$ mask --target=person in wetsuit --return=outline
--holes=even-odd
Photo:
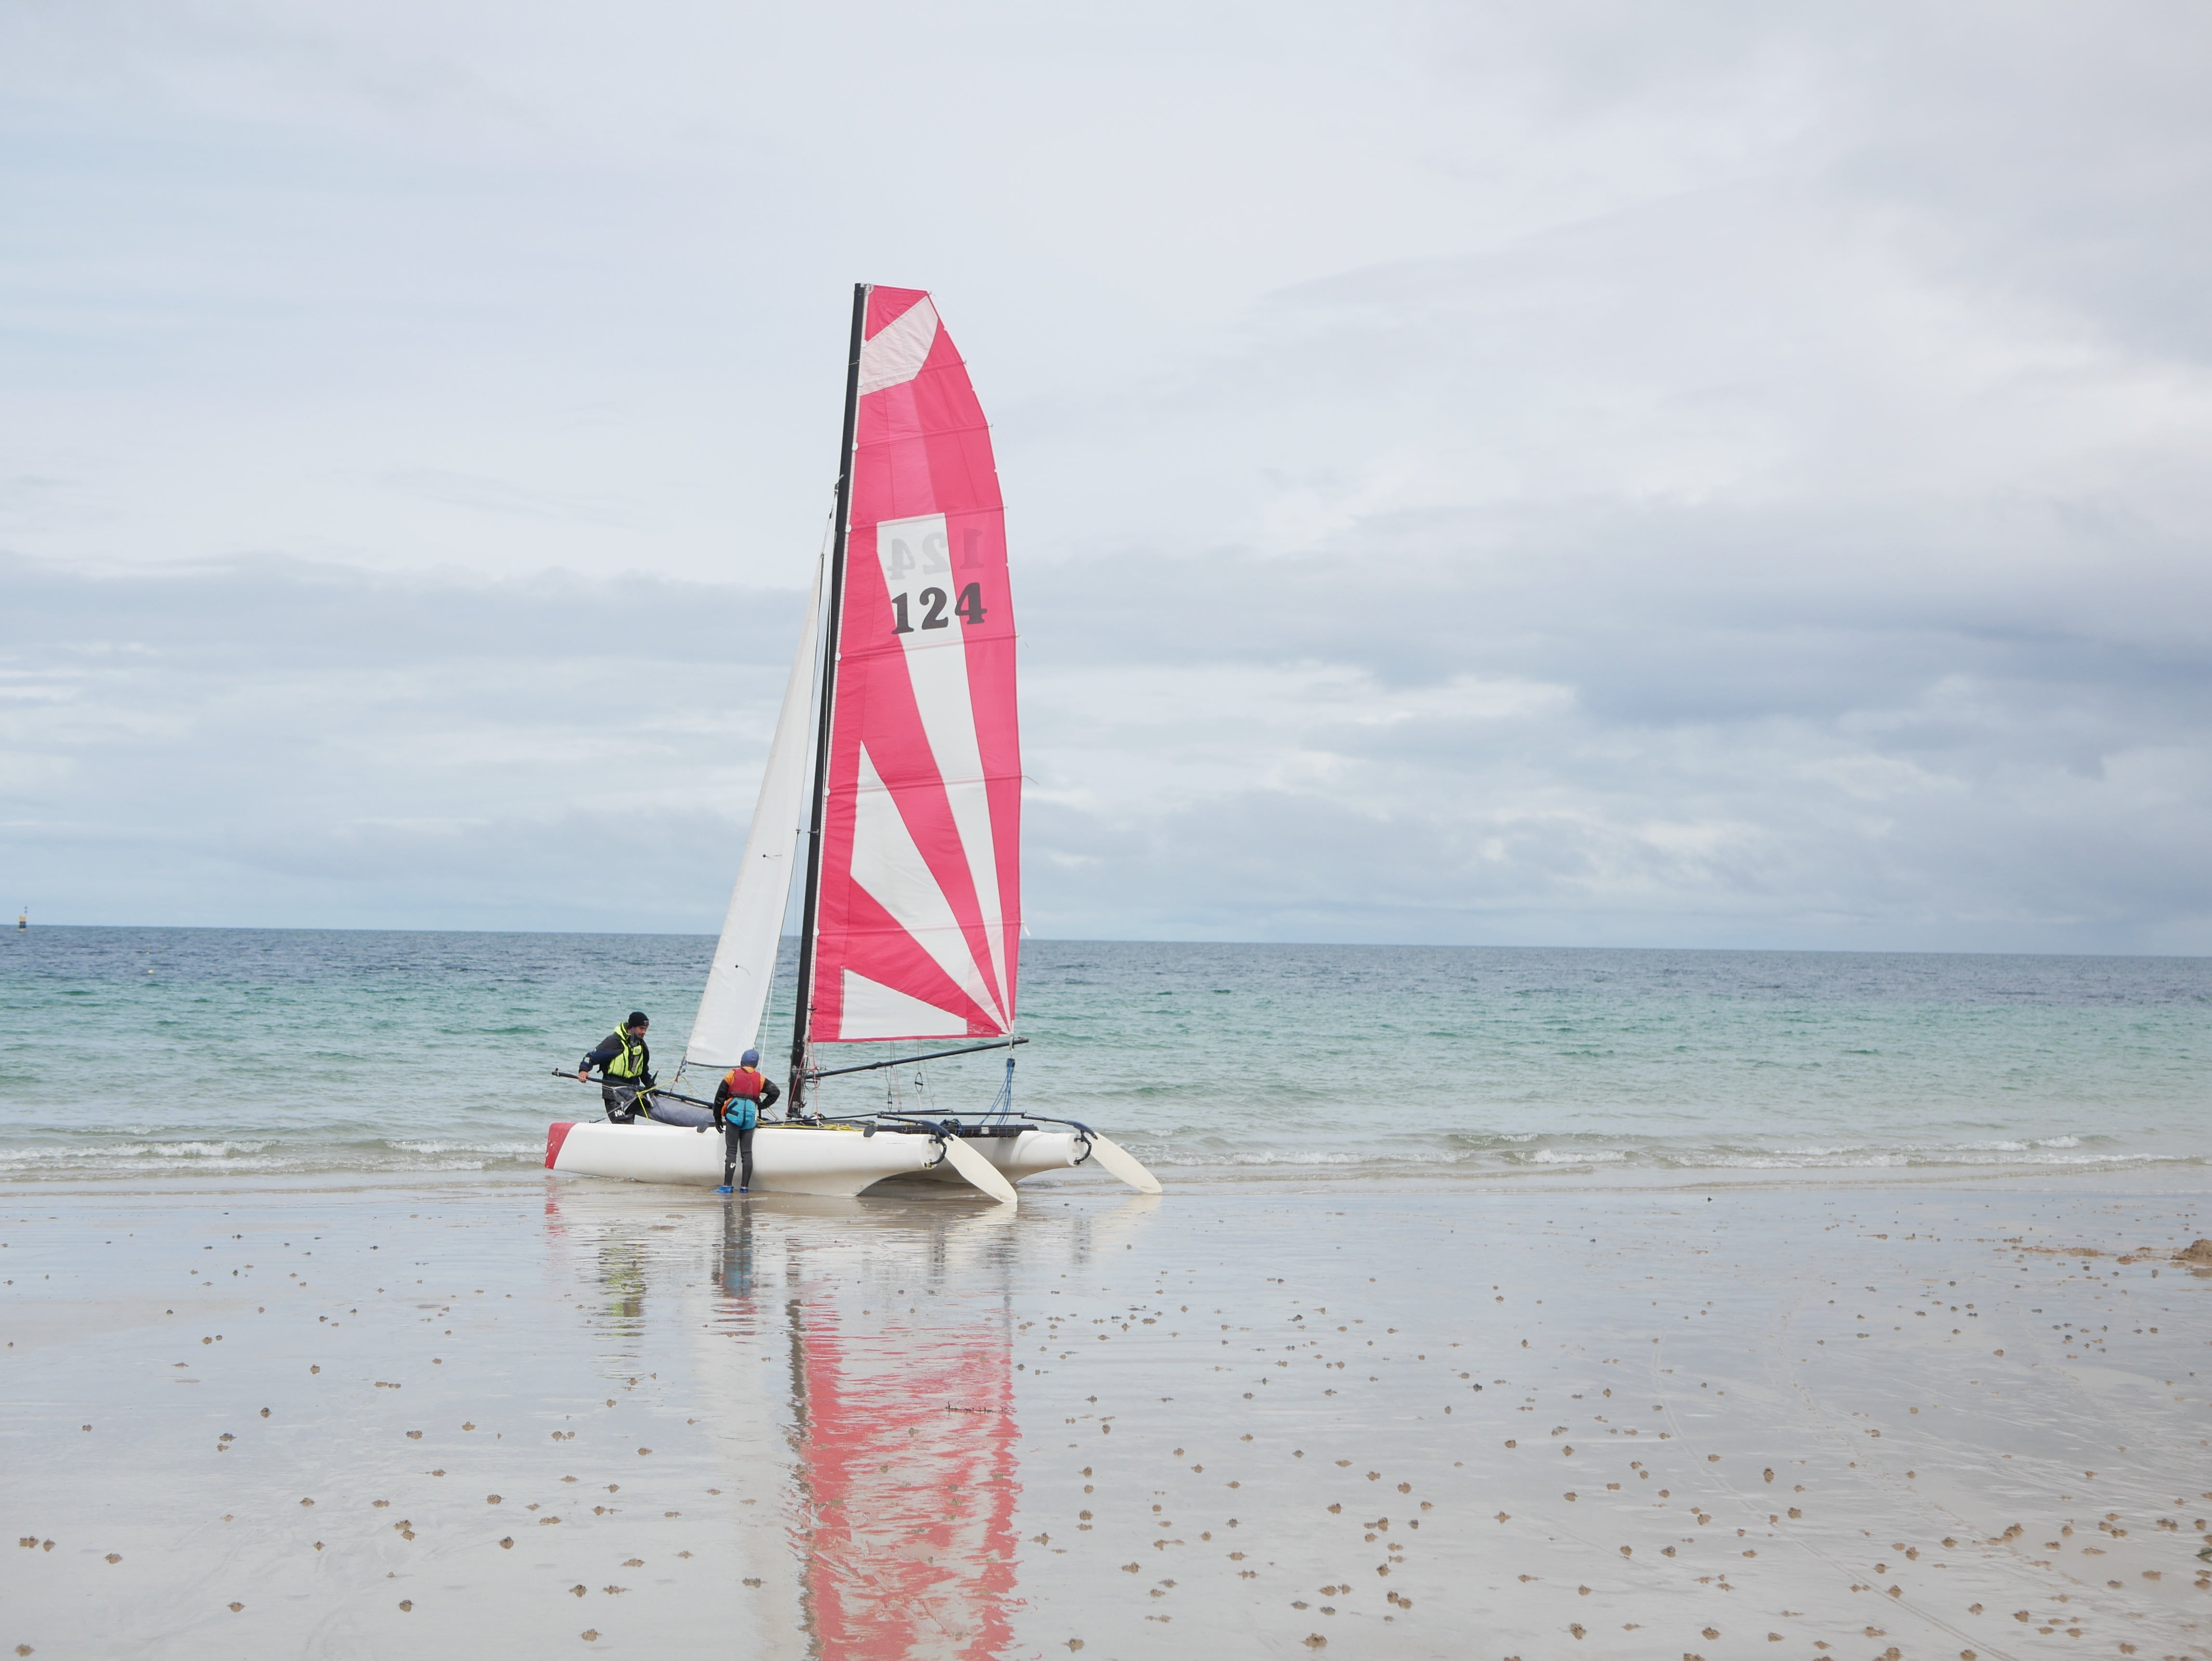
[[[577,1069],[580,1076],[587,1076],[595,1067],[600,1068],[604,1106],[610,1123],[630,1123],[637,1117],[641,1095],[656,1082],[649,1069],[650,1056],[645,1036],[650,1024],[645,1013],[633,1010],[619,1027],[582,1059]]]
[[[761,1110],[774,1105],[781,1095],[778,1086],[758,1070],[759,1052],[748,1049],[738,1067],[730,1070],[719,1083],[714,1100],[714,1111],[725,1133],[725,1181],[717,1192],[732,1193],[732,1178],[741,1165],[742,1174],[735,1192],[748,1193],[753,1173],[752,1141]]]

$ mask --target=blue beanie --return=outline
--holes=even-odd
[[[760,1058],[757,1049],[748,1049],[742,1056],[740,1064],[749,1068],[757,1067]]]

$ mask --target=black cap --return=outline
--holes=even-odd
[[[649,1019],[642,1011],[632,1011],[624,1022],[625,1028],[633,1027],[642,1025],[649,1025]]]

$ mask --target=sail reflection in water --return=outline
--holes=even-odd
[[[1017,1443],[1007,1328],[1004,1318],[952,1326],[930,1324],[921,1307],[915,1316],[847,1326],[832,1308],[800,1316],[805,1422],[801,1457],[814,1515],[806,1583],[815,1626],[828,1655],[875,1658],[996,1657],[1008,1641],[1007,1606],[1013,1589]]]
[[[737,1536],[723,1548],[718,1527],[695,1538],[726,1563],[731,1612],[768,1655],[980,1661],[1011,1652],[1016,1577],[1018,1434],[1001,1226],[927,1201],[899,1207],[803,1197],[677,1214],[617,1191],[563,1192],[547,1216],[571,1263],[599,1283],[592,1321],[611,1384],[648,1374],[665,1388],[679,1378],[684,1410],[714,1451],[703,1482],[720,1491]],[[704,1262],[698,1250],[703,1227],[714,1230]]]

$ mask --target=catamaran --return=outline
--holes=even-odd
[[[763,1121],[754,1138],[754,1191],[851,1196],[895,1176],[967,1183],[1007,1204],[1022,1177],[1090,1163],[1145,1193],[1161,1186],[1132,1155],[1081,1123],[1014,1112],[1012,1094],[1020,931],[1020,769],[1013,625],[1003,510],[989,432],[965,367],[927,292],[860,283],[854,292],[836,503],[728,910],[678,1074],[712,1076],[757,1045],[799,849],[804,849],[803,913],[784,1118]],[[711,1187],[726,1181],[724,1140],[714,1133],[643,1120],[553,1123],[544,1163],[557,1172]],[[989,1107],[964,1121],[889,1109],[845,1116],[809,1110],[823,1079],[999,1048],[1008,1050],[1004,1081]],[[823,1068],[817,1044],[913,1043],[969,1039],[957,1049]]]

